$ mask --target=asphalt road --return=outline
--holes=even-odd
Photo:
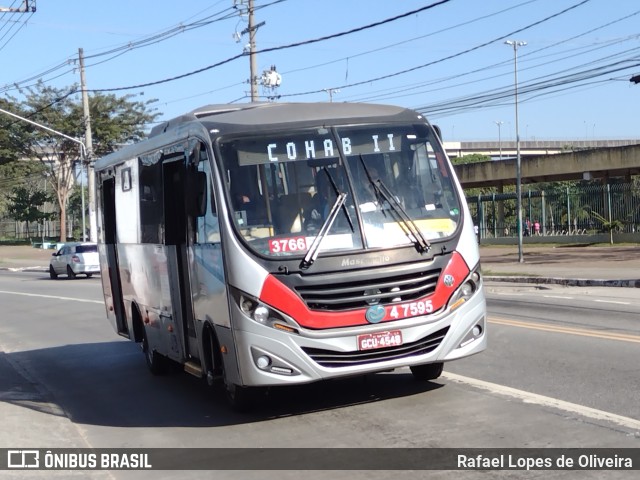
[[[637,404],[639,331],[636,318],[640,305],[637,296],[622,306],[622,299],[607,289],[569,299],[566,287],[546,298],[547,290],[506,291],[499,285],[489,292],[491,338],[489,351],[445,366],[445,375],[435,382],[416,383],[406,369],[366,377],[273,390],[251,414],[241,415],[229,411],[220,392],[211,391],[198,380],[177,370],[164,378],[149,375],[138,346],[115,335],[105,318],[99,279],[49,280],[43,273],[2,271],[0,275],[0,416],[3,420],[0,448],[94,447],[301,447],[305,448],[402,447],[565,447],[640,447],[640,411]],[[520,478],[520,472],[497,471],[491,472],[398,472],[246,471],[215,473],[215,478],[350,478],[488,478]],[[633,472],[565,471],[540,471],[533,478],[634,478]],[[79,478],[132,478],[131,472],[75,472]],[[176,478],[175,472],[135,472],[135,478]],[[180,478],[213,478],[210,472],[181,472]]]

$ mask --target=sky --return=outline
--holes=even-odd
[[[629,80],[640,73],[640,1],[630,0],[255,0],[257,75],[274,67],[282,78],[279,88],[259,87],[260,100],[284,102],[364,102],[394,104],[418,110],[441,127],[445,141],[514,140],[516,135],[515,88],[517,71],[519,132],[521,140],[564,140],[640,139],[637,111],[640,106],[640,87]],[[137,100],[158,99],[154,105],[163,121],[208,104],[244,103],[250,101],[250,61],[242,51],[249,42],[245,0],[166,0],[31,0],[37,11],[26,13],[0,13],[0,95],[20,96],[18,89],[42,80],[45,84],[65,89],[79,83],[78,48],[85,52],[87,89],[131,96]],[[0,9],[21,7],[22,0],[0,0]],[[527,42],[515,50],[504,41]]]

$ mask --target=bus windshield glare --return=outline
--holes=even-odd
[[[251,249],[264,256],[304,256],[327,219],[339,196],[347,195],[319,248],[320,252],[399,247],[449,237],[454,234],[460,222],[461,206],[444,154],[430,129],[423,125],[382,126],[368,125],[361,127],[320,128],[262,134],[258,136],[222,139],[219,144],[225,180],[235,227]]]

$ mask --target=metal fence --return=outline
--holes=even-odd
[[[8,218],[0,219],[0,241],[24,241],[41,242],[47,240],[57,241],[60,237],[60,225],[58,220],[48,220],[44,222],[30,222],[28,228],[26,222],[13,220]],[[67,221],[67,238],[81,238],[81,222],[77,220],[74,216],[68,216]]]
[[[630,183],[580,186],[576,185],[561,187],[554,185],[547,190],[528,190],[523,188],[522,195],[523,221],[523,236],[593,235],[608,232],[610,226],[617,233],[634,233],[640,231],[640,186]],[[516,193],[498,193],[466,197],[480,238],[493,238],[517,236]]]

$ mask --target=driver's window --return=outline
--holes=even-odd
[[[207,199],[209,199],[205,215],[197,218],[197,226],[195,243],[203,244],[206,243],[220,243],[220,234],[218,218],[215,209],[215,199],[214,192],[212,188],[212,175],[210,163],[205,146],[201,144],[200,149],[200,156],[198,166],[198,170],[205,173],[207,178]]]

